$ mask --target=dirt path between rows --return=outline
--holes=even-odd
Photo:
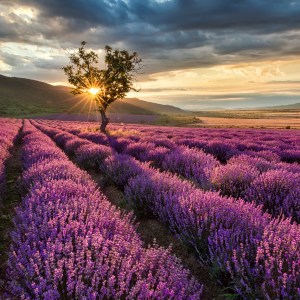
[[[20,190],[18,186],[18,180],[22,173],[21,153],[22,147],[22,139],[21,135],[22,127],[19,132],[16,140],[13,147],[10,151],[11,155],[6,162],[6,193],[0,207],[0,300],[5,288],[5,276],[7,265],[8,252],[10,247],[11,239],[10,234],[13,228],[13,223],[12,219],[15,214],[15,208],[20,204],[21,200],[21,195]]]
[[[141,218],[137,217],[137,214],[134,214],[138,225],[137,230],[145,246],[156,244],[165,248],[172,247],[172,254],[176,255],[181,260],[184,267],[189,270],[194,277],[201,283],[204,285],[203,295],[201,299],[209,300],[218,299],[225,299],[226,289],[216,283],[216,279],[212,279],[208,267],[200,263],[196,257],[194,251],[186,246],[169,231],[167,227],[155,218]],[[97,183],[101,191],[111,203],[125,212],[132,211],[132,207],[128,205],[125,199],[124,193],[119,189],[106,180],[105,176],[94,170],[91,170],[84,168],[91,176],[93,180]],[[68,155],[69,159],[77,166],[82,169],[77,163],[74,155]],[[58,144],[57,146],[63,150]]]
[[[146,247],[148,245],[152,246],[154,243],[165,248],[171,246],[173,254],[181,260],[184,267],[190,270],[191,274],[201,283],[204,285],[204,291],[202,299],[212,300],[213,299],[224,299],[225,297],[220,296],[225,293],[219,285],[215,284],[215,280],[210,277],[209,269],[203,265],[200,265],[199,261],[196,257],[193,250],[188,248],[168,230],[169,229],[156,218],[137,218],[136,220],[138,224],[137,231],[140,235]],[[130,208],[127,204],[123,192],[119,190],[113,185],[106,185],[108,186],[101,187],[101,189],[111,203],[124,210],[130,211]],[[92,174],[93,180],[97,181],[97,178]]]

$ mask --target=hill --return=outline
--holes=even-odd
[[[296,104],[280,105],[278,106],[266,107],[262,109],[272,110],[299,110],[300,108],[300,103],[294,103]],[[261,109],[263,108],[259,108]]]
[[[112,103],[108,110],[109,112],[128,113],[130,112],[136,114],[141,114],[142,110],[145,114],[154,114],[158,115],[169,114],[181,114],[186,112],[182,110],[181,109],[174,106],[168,105],[163,105],[138,99],[139,98],[127,98],[122,100]]]
[[[55,113],[87,113],[90,109],[90,103],[85,95],[72,95],[69,87],[61,86],[55,86],[39,81],[22,78],[8,77],[0,75],[0,116],[29,117],[27,116],[41,115]],[[185,111],[170,105],[163,105],[145,101],[135,98],[126,98],[128,99],[118,100],[110,106],[108,112],[112,112],[132,114],[154,114],[158,115],[169,114],[181,114]]]

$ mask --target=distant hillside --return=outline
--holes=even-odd
[[[282,105],[278,106],[266,107],[262,109],[273,110],[299,110],[300,108],[300,103],[294,103],[296,104]]]
[[[9,77],[0,75],[0,116],[12,116],[21,117],[55,113],[84,113],[88,112],[90,108],[90,104],[86,95],[71,95],[69,87],[59,86],[53,86],[43,82],[21,78]],[[108,111],[113,112],[131,114],[154,114],[158,115],[167,114],[180,114],[185,112],[177,107],[167,105],[163,105],[145,101],[134,98],[127,99],[119,100],[112,104]]]
[[[136,98],[127,98],[122,100],[112,103],[108,111],[111,112],[125,113],[129,113],[129,112],[137,114],[141,114],[141,111],[144,111],[144,113],[149,114],[161,114],[159,115],[168,114],[178,114],[185,113],[185,111],[184,111],[179,108],[169,105],[163,105],[138,99]]]

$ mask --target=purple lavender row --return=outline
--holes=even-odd
[[[144,249],[137,233],[130,214],[125,215],[109,203],[88,175],[73,165],[59,148],[47,136],[25,121],[24,134],[23,160],[24,164],[23,183],[28,190],[27,196],[23,198],[22,205],[16,210],[15,229],[12,234],[13,241],[8,262],[7,297],[22,299],[156,299],[199,299],[202,288],[182,267],[178,259],[171,255],[169,250],[157,247]]]
[[[126,138],[135,142],[140,141],[144,143],[150,142],[156,146],[162,146],[166,148],[172,149],[177,146],[177,142],[182,145],[207,151],[203,146],[209,142],[210,144],[209,148],[215,157],[224,156],[227,160],[234,156],[240,154],[245,154],[252,156],[259,157],[276,162],[280,162],[280,155],[276,154],[277,152],[296,151],[300,150],[300,139],[299,132],[295,131],[271,130],[266,131],[248,130],[217,130],[209,129],[201,132],[201,138],[197,136],[197,129],[187,132],[182,128],[172,128],[172,135],[169,135],[165,128],[159,128],[155,130],[155,127],[150,127],[134,126],[134,131],[129,129],[128,133],[125,132]],[[60,129],[72,128],[73,133],[79,134],[82,128],[95,129],[91,125],[89,126],[84,123],[83,128],[82,123],[70,122],[64,122],[52,121],[51,124],[62,128]],[[288,162],[298,161],[296,157]],[[118,130],[118,136],[122,135],[122,131]],[[285,161],[284,156],[282,161]]]
[[[136,141],[149,139],[153,142],[159,138],[168,140],[173,143],[200,149],[207,153],[212,154],[222,162],[226,162],[232,157],[238,154],[246,153],[264,156],[277,153],[282,161],[290,163],[296,162],[300,163],[300,138],[299,131],[295,130],[266,130],[244,129],[201,129],[193,128],[193,130],[181,128],[151,127],[136,125],[129,125],[123,126],[124,130],[120,130],[120,125],[110,125],[110,130],[121,134],[125,132],[127,138],[131,138]],[[49,124],[61,126],[75,130],[79,130],[84,127],[91,130],[95,130],[96,124],[77,122],[68,122],[48,121]]]
[[[171,171],[193,180],[203,189],[215,189],[219,191],[225,196],[231,196],[237,198],[242,198],[249,202],[254,201],[258,204],[263,205],[264,210],[277,217],[283,214],[288,217],[292,217],[293,220],[300,224],[300,164],[290,164],[280,162],[279,157],[274,153],[267,153],[264,151],[257,153],[237,155],[230,159],[227,165],[218,165],[217,161],[209,155],[195,149],[191,149],[181,146],[175,148],[169,145],[165,141],[153,139],[153,143],[145,139],[141,139],[137,142],[133,142],[133,138],[118,138],[120,139],[110,140],[111,145],[119,152],[129,154],[142,161],[151,161],[154,166],[166,171]],[[105,143],[105,136],[101,134],[89,133],[79,133],[80,137],[86,138],[94,142],[101,143]],[[267,174],[259,175],[264,172]],[[159,147],[155,147],[158,143]],[[165,147],[159,146],[163,144]],[[261,157],[263,154],[265,158]]]
[[[19,130],[22,124],[22,120],[8,119],[0,118],[0,125],[1,129],[0,136],[0,205],[2,199],[1,199],[5,193],[6,179],[6,174],[5,163],[8,158],[9,158],[10,154],[9,150],[13,145]]]
[[[246,153],[264,156],[267,155],[277,154],[282,161],[290,163],[296,162],[300,163],[300,140],[299,131],[291,130],[292,131],[280,130],[253,130],[215,129],[196,129],[191,132],[190,130],[178,129],[172,128],[172,136],[171,140],[177,144],[184,145],[193,148],[195,147],[213,155],[219,160],[224,163],[237,154]],[[157,135],[148,129],[144,134],[145,137],[149,136],[150,138]],[[169,132],[164,129],[160,129],[162,136],[166,136]]]
[[[78,135],[78,136],[63,130],[44,125],[43,122],[31,121],[35,126],[54,140],[68,155],[75,156],[75,159],[78,164],[87,169],[93,169],[99,171],[99,167],[103,172],[103,174],[114,182],[119,188],[124,189],[125,186],[130,178],[140,173],[144,166],[148,168],[148,164],[143,164],[129,155],[118,154],[114,149],[106,145],[101,145],[102,141],[99,140],[105,138],[101,135],[97,135],[90,133],[83,133]]]
[[[276,152],[276,151],[287,150],[291,148],[295,149],[299,149],[300,145],[300,137],[298,132],[293,131],[271,130],[266,131],[244,130],[211,130],[207,132],[202,132],[202,137],[205,142],[214,140],[216,137],[209,135],[214,133],[218,133],[219,143],[213,142],[209,147],[217,152],[214,155],[218,157],[218,152],[222,153],[226,156],[225,150],[228,145],[227,141],[239,140],[232,144],[237,144],[237,151],[231,151],[231,155],[227,155],[227,160],[231,157],[240,154],[246,154],[252,157],[258,157],[274,163],[280,163],[280,158]],[[144,132],[143,127],[133,127],[140,130],[139,131],[135,130],[135,135],[131,134],[131,135],[126,134],[126,139],[130,141],[146,143],[155,144],[156,148],[161,146],[165,148],[173,149],[177,147],[176,141],[177,141],[186,146],[194,148],[203,148],[203,143],[195,138],[195,136],[191,133],[198,130],[194,129],[187,134],[183,128],[172,128],[175,132],[170,136],[160,128],[155,130],[152,126],[150,135],[148,131]],[[72,133],[80,134],[80,123],[72,122],[64,122],[52,121],[51,124],[60,127],[65,130],[66,127],[71,129]],[[247,138],[251,140],[253,147],[247,142]],[[293,164],[290,168],[294,169],[297,164]],[[288,167],[288,164],[281,163],[283,166]],[[220,149],[223,144],[224,150]],[[261,139],[256,137],[261,135]],[[257,138],[257,143],[253,142]],[[118,135],[122,134],[121,130]],[[239,133],[238,138],[235,136]],[[86,126],[87,123],[82,123]],[[181,136],[185,133],[184,137]]]
[[[258,204],[263,206],[263,209],[276,217],[282,214],[300,223],[300,165],[296,163],[292,164],[281,162],[269,156],[269,160],[258,156],[246,154],[238,155],[231,158],[226,165],[220,165],[212,156],[205,153],[200,150],[179,146],[171,150],[166,148],[160,147],[155,148],[152,143],[145,143],[139,142],[131,143],[127,140],[123,138],[116,148],[123,153],[131,155],[142,161],[150,161],[154,166],[166,171],[170,171],[176,173],[196,182],[201,189],[210,190],[217,190],[224,196],[231,196],[235,198],[241,198],[249,202],[253,201]]]
[[[212,185],[223,195],[228,196],[232,196],[236,198],[241,198],[249,202],[254,201],[258,204],[263,206],[263,209],[276,217],[283,215],[287,217],[291,217],[295,222],[300,223],[300,164],[277,163],[271,162],[259,157],[250,156],[243,154],[234,157],[230,159],[227,165],[219,166],[213,170],[211,178]]]
[[[79,133],[76,131],[70,131],[78,135],[78,137],[83,138],[98,144],[109,145],[113,147],[117,152],[130,155],[143,162],[151,161],[153,166],[160,168],[161,170],[174,172],[194,181],[203,189],[211,189],[212,187],[209,181],[212,170],[219,165],[218,161],[211,155],[206,154],[202,151],[182,146],[178,147],[166,147],[166,141],[158,141],[160,142],[159,146],[153,142],[143,140],[135,142],[128,138],[108,138],[104,135],[99,133]]]
[[[295,299],[300,296],[299,286],[300,282],[300,234],[299,225],[291,224],[289,219],[285,220],[271,219],[271,215],[263,214],[260,208],[240,200],[221,197],[218,193],[206,192],[196,189],[190,184],[173,175],[166,173],[161,173],[141,163],[127,155],[113,154],[106,159],[100,167],[117,185],[125,187],[125,193],[128,201],[146,214],[150,212],[168,225],[171,230],[181,239],[195,249],[200,259],[208,263],[213,267],[219,278],[225,285],[234,282],[233,288],[245,299],[255,298],[274,299]]]
[[[264,210],[277,217],[283,214],[287,217],[291,217],[295,222],[300,223],[300,166],[297,162],[292,164],[288,163],[280,162],[279,157],[274,153],[269,154],[262,151],[258,154],[252,153],[237,155],[231,158],[226,165],[221,165],[212,156],[194,148],[188,148],[185,146],[178,146],[172,149],[160,146],[156,147],[154,142],[145,141],[132,142],[132,139],[120,138],[112,141],[111,144],[118,152],[131,155],[141,161],[149,161],[154,166],[159,168],[164,171],[171,171],[195,182],[201,189],[210,190],[217,190],[224,196],[231,196],[235,198],[242,198],[249,202],[253,201],[263,206]],[[87,138],[96,141],[96,137],[92,138],[90,133]],[[263,152],[266,156],[266,159],[260,156]]]
[[[221,161],[226,161],[233,156],[245,151],[250,153],[255,152],[271,151],[271,152],[279,155],[282,161],[290,162],[300,162],[300,138],[299,131],[295,130],[266,130],[244,129],[193,129],[193,130],[181,128],[146,127],[138,126],[126,126],[125,130],[138,132],[142,138],[154,138],[152,136],[165,138],[166,137],[177,144],[183,144],[192,147],[200,148],[206,152],[212,154]],[[112,129],[120,129],[120,128],[112,125]]]
[[[117,140],[117,149],[123,153],[131,154],[138,159],[144,161],[154,161],[155,166],[167,171],[171,171],[177,173],[195,181],[202,188],[206,189],[210,188],[220,191],[222,195],[238,198],[242,198],[249,202],[254,201],[258,204],[263,205],[264,210],[276,217],[283,214],[300,224],[300,165],[296,163],[290,163],[280,162],[279,156],[275,153],[266,150],[257,152],[253,151],[245,151],[245,154],[236,155],[229,160],[227,165],[219,165],[210,157],[206,154],[193,148],[188,149],[185,147],[168,147],[165,141],[164,143],[167,147],[154,147],[153,142],[157,146],[156,139],[152,137],[153,144],[145,138],[134,143],[130,140],[123,138]],[[160,139],[158,146],[162,143]]]
[[[147,207],[162,220],[184,241],[190,244],[197,252],[201,260],[208,261],[224,282],[234,281],[236,292],[245,298],[260,298],[273,299],[282,298],[293,299],[299,297],[300,271],[299,258],[300,244],[300,230],[299,225],[291,224],[289,220],[280,221],[271,219],[269,215],[263,214],[260,208],[252,204],[230,198],[224,198],[213,192],[204,192],[195,189],[172,175],[154,172],[149,176],[144,173],[129,180],[128,184],[125,189],[125,193],[129,201],[140,208]]]
[[[211,189],[219,191],[224,196],[231,196],[235,198],[241,198],[249,202],[253,201],[262,206],[264,210],[276,217],[283,215],[290,218],[300,224],[300,165],[296,163],[292,164],[281,162],[277,154],[263,151],[233,156],[226,165],[221,165],[212,156],[194,148],[188,148],[184,146],[179,146],[175,147],[166,141],[161,139],[152,138],[153,142],[144,139],[134,142],[132,138],[112,138],[108,141],[107,137],[102,134],[96,133],[79,133],[73,130],[78,136],[99,144],[106,144],[110,143],[116,151],[124,154],[128,154],[143,162],[150,161],[152,165],[166,171],[170,171],[181,175],[196,182],[200,188],[207,190]]]
[[[283,215],[290,217],[299,224],[300,222],[300,165],[297,163],[292,163],[280,162],[280,157],[275,153],[264,148],[255,148],[250,151],[241,147],[242,143],[239,144],[243,154],[238,154],[229,159],[227,165],[220,165],[213,157],[193,148],[178,146],[172,141],[167,139],[148,137],[127,136],[122,138],[110,139],[110,144],[119,152],[131,155],[141,161],[151,161],[153,166],[158,167],[162,170],[174,172],[194,181],[203,189],[211,189],[218,190],[223,196],[231,196],[235,198],[242,198],[249,202],[254,201],[258,204],[263,206],[264,210],[276,217]],[[290,146],[297,147],[299,139],[293,131],[293,136],[284,138],[282,131],[279,131],[281,138],[276,145],[281,148],[286,149],[288,141]],[[100,144],[109,143],[103,134],[93,133],[80,133],[73,129],[79,136]],[[274,144],[274,137],[266,136],[266,132],[263,132],[264,141],[267,145]],[[183,143],[189,146],[199,146],[199,144],[195,144],[195,139],[187,140]],[[221,143],[216,145],[216,151],[220,151]],[[248,133],[252,136],[252,130]],[[233,152],[230,154],[237,154]]]

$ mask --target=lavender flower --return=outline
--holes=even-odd
[[[213,185],[216,190],[220,190],[221,194],[227,196],[231,196],[235,198],[243,197],[246,189],[250,186],[251,182],[255,180],[259,175],[259,171],[254,167],[247,164],[235,163],[237,164],[229,163],[227,165],[223,165],[218,167],[214,169],[211,175],[211,181]]]
[[[215,168],[219,164],[215,158],[212,155],[206,154],[203,151],[195,149],[191,149],[183,146],[180,146],[176,148],[176,150],[172,151],[164,157],[162,164],[162,169],[177,173],[187,178],[195,181],[201,188],[206,189],[210,189],[211,185],[209,179],[213,168]]]
[[[144,248],[136,231],[132,214],[125,214],[111,205],[88,175],[72,164],[63,153],[51,162],[51,156],[44,159],[42,154],[38,162],[30,163],[26,159],[31,160],[30,151],[30,140],[44,136],[26,120],[24,130],[28,135],[23,151],[24,163],[31,167],[24,172],[24,179],[29,190],[28,196],[24,197],[14,219],[15,228],[11,235],[13,241],[9,255],[7,273],[8,277],[6,298],[31,299],[139,299],[200,299],[203,287],[191,277],[188,271],[183,268],[180,261],[170,254],[170,250],[157,247]],[[47,145],[51,153],[55,145],[50,139],[45,136],[41,140],[41,152],[47,155]]]
[[[278,216],[283,213],[286,216],[291,217],[299,223],[300,221],[300,174],[296,173],[292,173],[285,170],[272,170],[262,174],[255,180],[252,183],[245,193],[245,199],[248,201],[254,201],[259,204],[263,205],[264,209],[273,215]]]

